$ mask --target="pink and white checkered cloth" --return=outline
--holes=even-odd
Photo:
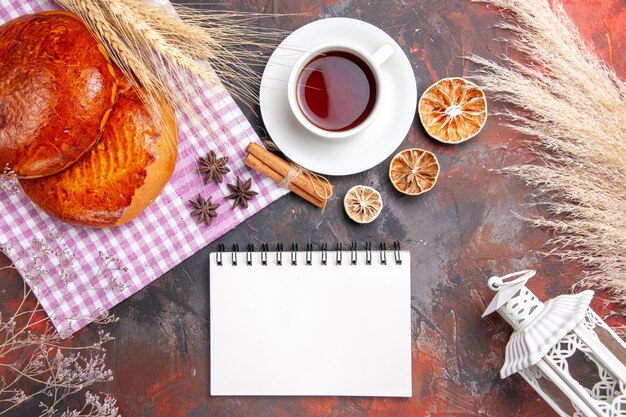
[[[120,227],[101,230],[71,226],[55,220],[39,211],[20,191],[12,192],[0,191],[0,243],[31,287],[60,334],[65,338],[88,324],[110,308],[133,294],[205,246],[286,193],[272,181],[248,170],[243,164],[246,145],[251,141],[258,141],[258,137],[227,91],[220,86],[207,86],[194,102],[212,128],[211,133],[189,120],[179,120],[179,154],[174,174],[156,201],[137,219]],[[225,176],[224,184],[205,185],[196,170],[198,157],[203,156],[211,149],[230,158],[229,166],[232,171]],[[59,8],[50,0],[0,0],[0,24],[24,14]],[[259,192],[247,209],[231,208],[230,201],[223,198],[228,193],[225,182],[233,183],[237,176],[253,179],[253,189]],[[220,204],[217,216],[209,227],[198,223],[190,215],[189,203],[198,193]]]

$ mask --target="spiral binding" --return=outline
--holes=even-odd
[[[277,245],[276,254],[276,260],[278,265],[282,265],[282,261],[283,245],[282,243],[278,243]]]
[[[252,265],[252,252],[254,251],[254,247],[252,244],[248,244],[246,250],[246,265]]]
[[[239,246],[238,244],[234,244],[232,247],[231,259],[232,259],[231,263],[236,266],[237,264],[237,252],[239,252]]]
[[[297,257],[298,247],[297,243],[292,243],[291,248],[291,264],[293,265],[297,265]]]
[[[395,241],[394,244],[394,257],[396,264],[401,264],[402,262],[400,255],[400,243],[399,241]]]
[[[356,265],[358,261],[358,246],[357,242],[351,242],[349,250],[350,252],[350,265]],[[253,254],[255,250],[254,244],[248,242],[245,252],[245,261],[247,266],[253,265]],[[400,242],[396,240],[393,244],[393,261],[398,265],[402,264]],[[298,243],[292,243],[290,249],[289,259],[291,265],[298,265]],[[265,266],[268,265],[269,244],[263,243],[260,248],[261,265]],[[372,246],[371,242],[365,242],[364,246],[365,260],[365,265],[372,265]],[[226,250],[225,245],[221,243],[217,246],[216,259],[216,264],[219,266],[223,265],[224,254]],[[307,243],[305,253],[305,265],[310,266],[312,262],[314,248],[312,243]],[[380,264],[387,265],[387,243],[381,242],[379,248]],[[343,261],[343,244],[337,243],[335,247],[335,263],[340,266]],[[284,247],[283,243],[278,243],[275,252],[276,265],[282,265],[283,259]],[[328,243],[321,243],[320,247],[321,255],[321,265],[328,265]],[[231,251],[231,264],[236,267],[238,260],[237,254],[240,250],[238,244],[233,244]]]
[[[269,249],[269,248],[268,244],[264,243],[261,246],[261,259],[262,265],[267,265],[267,253]]]

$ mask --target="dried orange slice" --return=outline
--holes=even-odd
[[[428,134],[435,139],[445,143],[460,143],[466,141],[475,136],[482,130],[487,118],[487,104],[483,90],[475,84],[462,78],[455,77],[442,79],[431,86],[424,92],[419,101],[418,111],[421,122]]]
[[[437,158],[433,153],[419,148],[410,148],[402,151],[395,155],[390,164],[389,175],[391,181],[395,188],[402,193],[409,195],[418,195],[428,191],[434,186],[437,180],[440,168]]]
[[[347,214],[355,222],[364,224],[369,223],[376,219],[382,210],[383,204],[381,194],[373,188],[362,185],[357,185],[348,190],[344,198],[344,207]]]

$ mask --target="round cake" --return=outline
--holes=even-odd
[[[64,221],[82,226],[103,227],[119,225],[136,217],[158,196],[173,172],[177,154],[177,130],[174,111],[170,105],[162,103],[158,116],[152,117],[134,89],[130,88],[119,93],[98,143],[74,164],[58,174],[34,179],[20,179],[20,184],[24,192],[37,206],[50,215]]]
[[[10,21],[0,27],[0,168],[12,170],[18,178],[32,178],[55,174],[78,160],[99,138],[115,100],[117,85],[115,71],[102,46],[91,34],[79,18],[71,13],[58,11],[26,15]]]

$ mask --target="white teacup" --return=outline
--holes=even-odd
[[[372,53],[370,53],[355,45],[342,42],[328,42],[315,46],[304,52],[294,65],[290,73],[287,91],[289,105],[294,116],[302,126],[312,133],[321,138],[333,140],[347,138],[353,136],[367,128],[376,118],[382,106],[383,88],[380,66],[392,56],[394,52],[392,45],[384,44]],[[331,52],[344,52],[355,56],[367,64],[373,75],[376,93],[373,106],[368,116],[355,126],[344,130],[328,130],[314,124],[304,113],[298,100],[298,83],[304,70],[315,58]]]

